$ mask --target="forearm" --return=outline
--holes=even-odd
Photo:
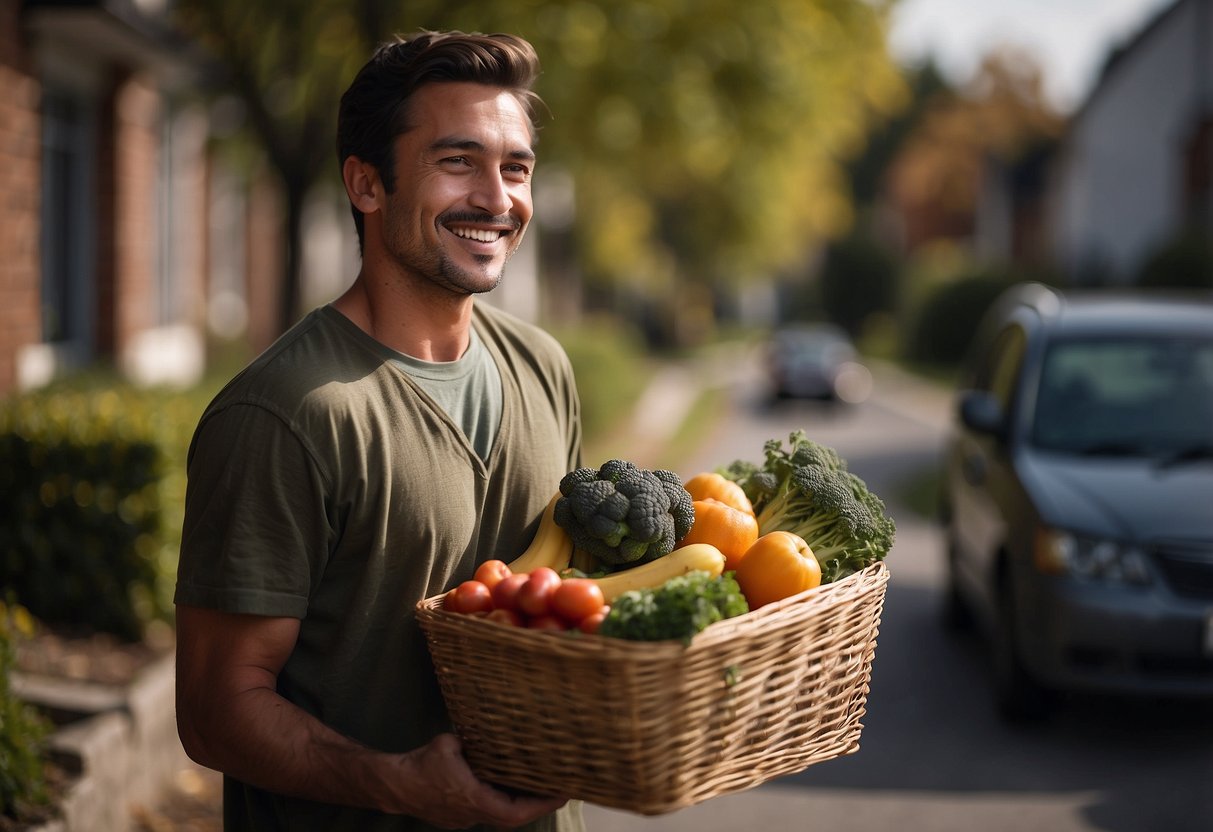
[[[339,733],[268,688],[259,688],[238,693],[229,699],[211,699],[201,714],[198,707],[178,707],[179,732],[186,751],[194,761],[266,791],[323,802],[409,814],[409,784],[415,781],[408,756],[373,750]]]

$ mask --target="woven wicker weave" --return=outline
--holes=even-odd
[[[815,763],[857,751],[888,573],[881,562],[857,574],[705,629],[687,647],[677,642],[638,642],[511,627],[475,617],[442,611],[440,596],[422,601],[417,609],[447,706],[471,767],[486,781],[527,791],[554,794],[645,814],[661,814],[798,771]]]

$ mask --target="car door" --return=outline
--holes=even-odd
[[[968,597],[977,597],[987,612],[993,609],[992,578],[998,552],[1007,534],[1006,506],[1001,504],[1014,489],[1008,487],[1014,475],[1008,443],[1011,413],[1016,399],[1016,388],[1022,373],[1027,342],[1026,332],[1017,322],[1001,329],[991,341],[987,352],[977,363],[970,389],[990,394],[1001,408],[1004,428],[997,435],[973,430],[962,424],[958,425],[956,448],[951,464],[951,532],[957,550],[956,579],[964,585]]]

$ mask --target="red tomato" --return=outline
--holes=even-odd
[[[462,583],[447,595],[444,601],[444,607],[454,612],[467,614],[490,611],[494,607],[491,593],[487,586],[477,580],[469,580]]]
[[[510,626],[521,627],[524,623],[522,617],[515,610],[500,608],[496,608],[486,614],[486,619]]]
[[[563,581],[552,596],[551,610],[571,625],[576,625],[587,617],[600,611],[605,603],[603,592],[596,582],[587,578],[570,578]]]
[[[610,611],[610,606],[604,606],[600,611],[592,614],[582,619],[577,626],[581,632],[589,634],[595,634]]]
[[[495,608],[510,610],[516,612],[520,611],[517,605],[517,597],[521,587],[527,583],[530,576],[520,573],[510,575],[497,583],[491,591],[492,600]]]
[[[474,579],[484,583],[490,590],[504,578],[509,576],[513,573],[505,562],[498,559],[493,559],[480,564],[475,573]]]
[[[561,584],[561,578],[556,571],[548,567],[538,567],[530,573],[528,579],[519,590],[516,601],[517,608],[528,616],[536,617],[548,614],[552,597]]]
[[[550,614],[544,614],[532,617],[527,620],[527,627],[532,629],[562,631],[566,629],[565,623],[557,616]]]

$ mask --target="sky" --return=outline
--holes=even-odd
[[[1108,52],[1131,36],[1174,0],[900,0],[893,14],[891,42],[895,57],[911,63],[933,53],[937,64],[952,83],[962,83],[972,76],[983,55],[1002,42],[1033,53],[1044,70],[1046,96],[1061,112],[1073,112],[1091,91]]]

